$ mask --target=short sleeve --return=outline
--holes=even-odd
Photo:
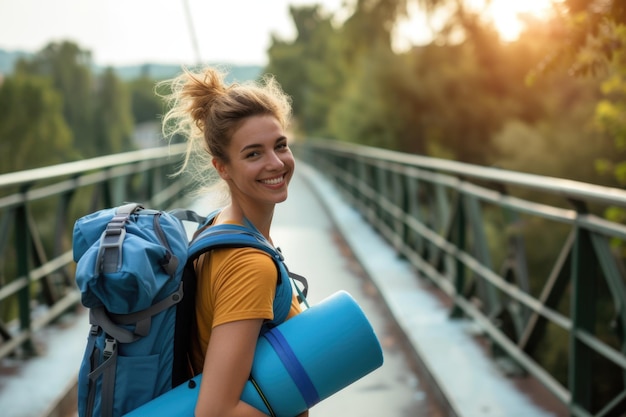
[[[212,255],[216,264],[215,275],[212,280],[212,293],[214,310],[212,327],[233,321],[251,319],[264,319],[269,320],[273,318],[273,302],[276,290],[277,278],[278,271],[274,262],[267,254],[259,250],[251,248],[217,249]]]

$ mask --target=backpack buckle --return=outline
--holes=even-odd
[[[121,223],[109,223],[106,229],[101,236],[97,257],[98,261],[96,268],[96,273],[112,273],[117,271],[121,268],[122,262],[122,246],[126,233],[123,222]]]
[[[99,326],[95,324],[91,326],[90,333],[91,336],[98,336],[98,335],[100,332],[100,326]]]
[[[108,337],[105,340],[105,346],[103,351],[103,355],[105,359],[107,359],[111,357],[115,352],[117,347],[117,342],[114,338]]]

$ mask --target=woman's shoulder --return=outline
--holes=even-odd
[[[278,271],[274,262],[268,254],[258,249],[249,247],[244,247],[240,248],[222,248],[214,250],[211,256],[212,267],[210,272],[212,277],[211,281],[220,288],[223,285],[229,285],[233,283],[240,285],[244,284],[253,287],[273,287],[276,282]]]
[[[272,262],[272,256],[264,250],[249,246],[231,247],[226,246],[224,247],[220,247],[213,249],[213,252],[218,255],[225,258],[230,258],[234,257],[237,258],[241,257],[249,259],[267,259]]]
[[[212,252],[213,261],[215,262],[216,266],[222,266],[230,269],[247,268],[252,268],[259,271],[269,268],[275,269],[276,268],[273,260],[270,254],[260,249],[249,247],[224,247],[215,249]]]

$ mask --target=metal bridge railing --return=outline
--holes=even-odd
[[[531,374],[539,380],[561,401],[568,406],[572,416],[622,416],[626,409],[626,346],[624,338],[626,322],[626,298],[624,258],[626,251],[626,225],[605,219],[604,212],[626,210],[626,191],[561,179],[544,177],[336,142],[306,141],[293,146],[296,155],[327,175],[344,196],[381,235],[427,279],[446,293],[451,301],[451,317],[468,317],[475,321],[490,342],[495,359],[510,373]]]
[[[173,145],[165,148],[156,148],[102,157],[43,168],[0,175],[0,360],[10,355],[26,357],[37,354],[33,338],[37,331],[79,305],[80,295],[74,282],[71,243],[73,223],[77,218],[101,208],[115,206],[130,200],[146,204],[153,208],[168,208],[181,197],[187,184],[182,176],[171,178],[181,163],[185,145]]]

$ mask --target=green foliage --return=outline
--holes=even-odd
[[[362,56],[359,65],[360,71],[356,72],[355,76],[347,81],[343,96],[335,103],[330,114],[330,128],[334,136],[347,141],[385,148],[398,149],[419,153],[424,153],[425,138],[421,128],[424,119],[416,115],[423,113],[429,104],[420,96],[421,83],[408,84],[404,80],[411,80],[410,66],[406,65],[406,57],[394,55],[387,45],[380,43],[372,48],[376,52]]]
[[[129,81],[128,86],[131,96],[132,113],[134,121],[138,124],[146,122],[151,122],[158,121],[160,117],[165,112],[163,100],[155,93],[155,80],[144,75],[136,79]]]
[[[160,117],[165,111],[162,99],[163,91],[155,91],[157,81],[149,76],[153,73],[175,75],[173,66],[145,66],[124,68],[136,76],[129,79],[120,77],[113,68],[101,69],[93,65],[90,52],[82,49],[74,42],[65,41],[50,43],[37,53],[23,56],[16,63],[11,76],[0,80],[3,95],[0,107],[5,109],[0,116],[0,147],[3,173],[136,149],[133,137],[137,124],[144,123],[158,127]],[[229,75],[229,81],[252,79],[259,75],[260,67],[256,66],[233,67]]]
[[[385,44],[391,50],[391,36],[394,24],[397,18],[406,14],[406,0],[358,0],[354,12],[346,21],[341,30],[342,41],[344,46],[343,57],[347,63],[346,70],[353,71],[357,69],[361,58],[366,55],[375,54],[375,49]]]
[[[271,61],[264,71],[276,76],[285,91],[293,98],[293,115],[297,120],[299,129],[308,136],[328,136],[327,121],[329,110],[343,89],[343,74],[340,68],[339,51],[336,32],[329,17],[323,15],[318,5],[290,9],[298,35],[293,42],[287,42],[274,38],[268,53]]]
[[[140,121],[155,120],[162,111],[161,100],[154,93],[154,82],[145,75],[136,81],[123,82],[111,67],[94,76],[92,70],[91,54],[72,42],[50,43],[38,53],[18,61],[15,68],[16,77],[46,79],[49,88],[58,98],[61,114],[57,115],[70,130],[75,143],[67,145],[66,158],[55,162],[66,162],[70,159],[93,157],[135,149],[132,139],[135,113]],[[33,164],[22,164],[18,161],[11,170],[27,169]],[[25,103],[19,102],[14,111],[26,111]],[[33,163],[37,165],[45,165],[46,158]],[[49,135],[55,135],[58,130],[48,129]],[[0,129],[10,129],[3,125]]]
[[[108,69],[99,77],[98,88],[95,96],[94,131],[96,155],[106,155],[131,150],[134,148],[132,141],[133,119],[132,119],[130,95],[127,88],[115,75],[112,69]]]
[[[597,102],[594,117],[594,125],[598,132],[612,138],[616,151],[623,157],[626,146],[626,24],[615,26],[605,27],[606,31],[610,30],[610,36],[614,44],[622,45],[621,49],[615,51],[610,61],[605,62],[607,74],[601,85],[601,90],[603,94],[603,98]],[[623,161],[613,161],[612,173],[620,185],[626,185],[626,175]],[[606,171],[609,164],[605,160],[601,167]]]
[[[405,12],[406,0],[360,0],[353,3],[352,14],[340,25],[332,17],[320,16],[316,8],[291,9],[298,35],[293,42],[275,39],[270,49],[269,68],[294,98],[294,115],[307,136],[317,135],[374,146],[514,170],[613,186],[626,186],[626,34],[626,1],[564,0],[557,4],[558,12],[547,22],[528,19],[526,28],[516,42],[504,42],[492,25],[485,23],[483,16],[470,12],[468,0],[417,0],[420,6],[432,14],[443,11],[449,18],[430,43],[400,54],[391,49],[391,36],[394,22]],[[563,245],[569,230],[535,219],[524,219],[512,233],[524,237],[532,294],[538,296],[554,266],[554,260]],[[548,338],[537,351],[536,359],[563,383],[567,383],[568,334],[549,327]],[[601,391],[615,381],[615,371],[603,369],[598,377],[606,382],[595,384],[594,396],[610,398]],[[502,242],[490,239],[493,258],[502,259]],[[503,225],[496,218],[487,218],[491,239]],[[611,209],[605,216],[620,221],[626,219],[623,209]],[[613,243],[616,256],[625,256],[621,243]],[[566,298],[557,309],[567,315],[570,309]],[[615,305],[603,299],[601,309],[611,309]],[[607,339],[606,331],[599,329],[599,337]],[[521,194],[521,190],[507,190],[514,196]]]
[[[292,8],[292,14],[298,34],[292,43],[274,38],[269,51],[270,62],[265,71],[275,75],[293,99],[296,124],[306,136],[323,136],[409,152],[422,153],[480,164],[493,164],[498,162],[497,150],[492,145],[493,138],[511,119],[533,124],[542,119],[559,119],[564,108],[571,106],[576,96],[588,97],[584,86],[573,85],[562,80],[542,79],[530,87],[524,82],[528,72],[550,50],[551,34],[534,28],[519,42],[503,44],[492,27],[483,24],[478,16],[465,12],[457,17],[466,35],[462,43],[431,43],[399,56],[391,50],[391,33],[394,19],[403,13],[406,2],[369,0],[357,2],[353,14],[340,26],[334,25],[331,17],[321,15],[317,7]],[[425,2],[436,8],[446,2]]]
[[[385,91],[383,83],[371,82],[383,76],[386,66],[383,61],[370,60],[363,56],[361,63],[362,70],[349,79],[344,87],[344,93],[339,102],[331,110],[330,121],[330,128],[335,136],[347,141],[378,147],[396,148],[390,116],[393,110],[385,100],[387,91]],[[363,97],[369,97],[365,101]]]
[[[626,25],[626,3],[620,0],[611,0],[600,2],[593,0],[564,0],[560,5],[560,13],[551,24],[558,28],[560,41],[556,41],[554,50],[545,56],[544,60],[533,70],[540,74],[550,71],[566,68],[569,73],[578,76],[595,76],[601,74],[606,68],[606,62],[611,61],[614,55],[624,49],[624,42],[616,42],[613,35],[615,28]]]
[[[91,54],[79,48],[76,44],[68,42],[51,43],[29,60],[23,59],[17,62],[15,73],[20,74],[37,75],[51,79],[53,87],[63,96],[63,115],[74,135],[76,147],[83,156],[94,156],[95,152],[90,137],[93,131],[93,110],[94,106],[93,95],[93,83],[91,69]]]
[[[48,80],[41,77],[22,75],[17,75],[5,79],[0,86],[0,173],[5,173],[60,163],[78,157],[73,150],[72,134],[63,117],[61,97]]]
[[[428,145],[428,149],[433,149],[433,145],[442,147],[452,154],[454,159],[476,163],[485,163],[490,153],[490,136],[501,124],[501,114],[507,110],[506,104],[498,98],[499,94],[490,94],[485,90],[491,77],[480,65],[474,54],[474,47],[469,44],[445,47],[431,45],[414,52],[412,59],[416,81],[422,85],[421,91],[423,95],[421,101],[427,103],[420,115],[425,122],[422,125],[423,135]]]
[[[579,120],[589,120],[593,112],[593,101],[574,101],[569,112],[565,112],[560,121],[528,123],[513,119],[509,121],[494,135],[493,144],[495,154],[494,163],[500,168],[557,177],[564,177],[581,181],[611,185],[611,181],[598,172],[593,161],[597,160],[609,165],[616,157],[611,141],[606,136],[600,136],[589,126],[581,126]]]

